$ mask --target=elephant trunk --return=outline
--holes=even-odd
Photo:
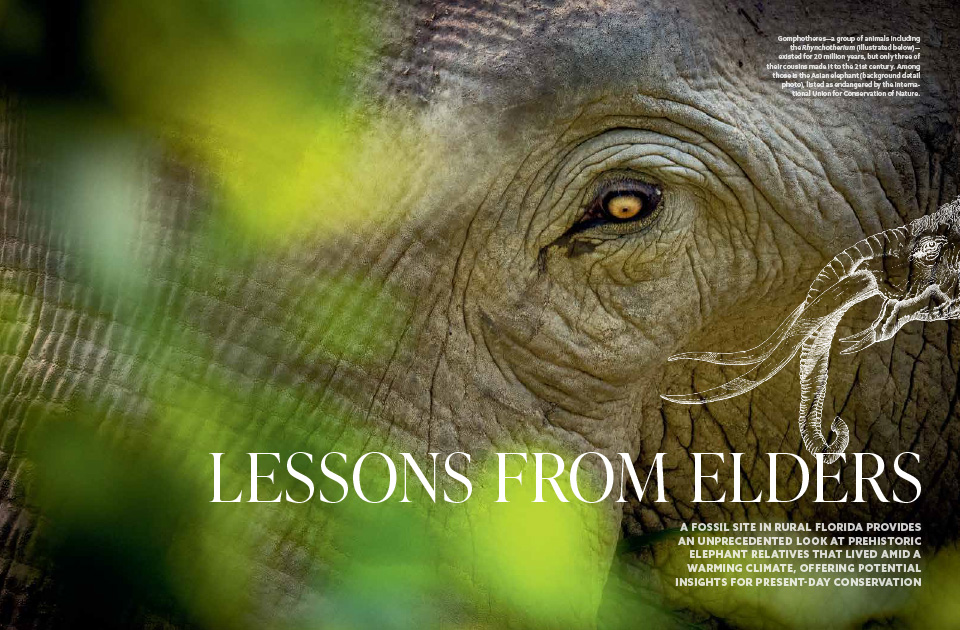
[[[822,453],[829,454],[823,459],[827,463],[833,463],[845,449],[849,441],[849,429],[839,416],[833,420],[831,427],[836,436],[832,443],[828,443],[822,431],[822,415],[829,370],[830,351],[837,327],[846,312],[854,305],[869,298],[880,294],[875,277],[869,270],[859,270],[847,275],[817,296],[813,303],[822,303],[829,308],[821,309],[812,331],[803,340],[800,350],[800,371],[801,397],[799,417],[799,428],[805,447],[813,454]]]
[[[787,318],[770,338],[752,350],[738,353],[690,353],[675,355],[671,359],[690,359],[722,364],[745,364],[751,361],[756,365],[753,370],[717,387],[687,395],[661,395],[664,399],[685,404],[698,404],[733,397],[750,391],[776,374],[799,352],[801,356],[800,362],[801,398],[799,424],[802,440],[810,453],[826,453],[825,462],[832,463],[844,451],[849,441],[849,430],[841,418],[834,418],[831,428],[837,437],[829,444],[822,430],[822,413],[826,390],[831,346],[839,323],[847,311],[856,304],[880,294],[874,266],[866,263],[901,252],[909,234],[905,228],[897,228],[865,239],[843,251],[822,269],[808,292],[807,299]]]
[[[828,454],[823,458],[826,463],[833,463],[845,449],[849,441],[849,431],[845,422],[838,415],[833,421],[831,428],[835,435],[835,440],[828,444],[822,430],[822,414],[829,368],[830,346],[841,316],[834,316],[826,323],[803,342],[800,355],[800,369],[801,391],[799,423],[799,429],[805,448],[812,454],[821,453]]]
[[[772,342],[763,342],[772,348],[760,357],[751,371],[716,387],[691,394],[681,395],[660,395],[666,400],[683,404],[700,404],[738,396],[755,388],[776,374],[795,357],[800,350],[806,349],[809,356],[825,354],[824,361],[828,360],[830,347],[836,326],[846,311],[854,305],[879,293],[876,280],[870,271],[862,270],[845,277],[807,303],[802,304],[781,327],[782,333],[778,330],[779,338]],[[691,353],[683,356],[674,355],[671,359],[685,358],[721,364],[732,363],[725,360],[726,355],[715,353]],[[812,339],[819,339],[820,346],[808,346]]]
[[[899,227],[868,237],[845,249],[824,266],[810,287],[805,305],[819,302],[827,293],[834,296],[826,302],[834,304],[834,310],[802,343],[800,361],[801,396],[799,418],[799,428],[805,446],[809,452],[827,454],[823,461],[830,463],[835,462],[849,443],[849,431],[847,425],[839,416],[834,418],[830,428],[836,436],[831,444],[827,442],[822,430],[822,415],[828,377],[830,351],[837,327],[844,314],[855,304],[879,293],[876,280],[871,272],[863,268],[869,263],[902,253],[909,240],[909,228]]]
[[[896,274],[909,274],[915,233],[929,231],[948,221],[959,223],[960,206],[950,205],[933,215],[916,220],[910,225],[892,229],[867,237],[841,252],[823,267],[810,286],[805,300],[786,318],[772,335],[754,348],[737,352],[690,352],[673,355],[669,360],[694,360],[723,365],[751,365],[754,369],[716,387],[684,395],[660,395],[665,400],[685,404],[699,404],[738,396],[752,390],[776,374],[799,352],[801,392],[799,427],[804,446],[813,454],[823,454],[826,464],[836,461],[849,443],[849,429],[840,417],[835,417],[830,427],[835,436],[829,444],[822,430],[822,416],[829,370],[830,351],[837,328],[845,313],[856,304],[882,294],[881,285],[897,287],[901,280]],[[862,349],[877,339],[872,326],[862,333],[840,341],[852,344],[845,352]]]
[[[909,238],[908,227],[898,227],[866,238],[844,250],[823,267],[809,288],[806,298],[781,324],[774,333],[758,345],[748,350],[732,352],[696,352],[678,353],[669,357],[668,361],[689,360],[701,361],[722,365],[755,365],[770,361],[773,355],[784,352],[783,346],[788,345],[791,338],[796,339],[790,347],[788,359],[794,356],[803,337],[797,338],[797,331],[811,331],[810,322],[817,321],[816,313],[822,316],[825,301],[819,300],[824,292],[858,271],[866,264],[886,256],[896,255],[902,252]],[[663,398],[677,402],[702,403],[708,401],[700,397],[695,399],[679,400],[672,396]],[[778,367],[783,367],[782,362],[777,362]]]

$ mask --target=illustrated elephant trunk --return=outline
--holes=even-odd
[[[708,352],[675,354],[669,360],[696,360],[722,365],[755,365],[751,371],[716,387],[686,395],[662,395],[665,400],[683,404],[699,404],[731,398],[750,391],[772,377],[800,353],[801,400],[799,418],[800,433],[806,448],[812,453],[824,453],[826,463],[834,462],[845,449],[849,441],[849,429],[838,416],[830,426],[836,437],[829,444],[822,430],[822,411],[825,398],[831,345],[839,322],[850,308],[863,301],[881,294],[876,277],[883,274],[883,263],[886,257],[901,257],[911,234],[905,226],[871,236],[846,249],[825,265],[811,285],[804,302],[795,309],[769,338],[750,350],[727,353]]]

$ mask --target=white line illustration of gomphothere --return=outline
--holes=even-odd
[[[799,351],[801,392],[799,416],[800,433],[806,448],[812,454],[823,453],[826,464],[836,461],[849,443],[849,428],[839,416],[834,419],[831,428],[836,437],[828,444],[821,425],[832,342],[838,325],[846,311],[858,303],[876,296],[884,298],[879,315],[869,327],[859,333],[840,339],[842,354],[851,354],[894,336],[901,327],[912,321],[927,322],[960,318],[960,202],[959,198],[937,210],[906,225],[869,236],[840,253],[823,268],[812,283],[805,299],[768,339],[752,349],[738,352],[692,352],[673,355],[669,361],[688,360],[703,361],[721,365],[755,365],[751,371],[716,387],[686,395],[661,395],[666,400],[683,404],[701,404],[730,398],[751,391],[783,369]]]

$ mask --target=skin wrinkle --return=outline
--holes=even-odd
[[[5,411],[4,418],[15,418],[19,417],[14,401],[25,399],[36,392],[33,387],[34,377],[29,384],[29,389],[25,396],[23,390],[27,376],[24,372],[25,359],[21,361],[13,380],[14,384],[5,400]],[[42,330],[41,323],[44,319],[44,311],[52,307],[51,301],[44,299],[47,289],[47,274],[40,274],[38,278],[37,288],[42,289],[40,305],[36,308],[38,315],[28,347],[28,353],[32,354],[42,339]],[[10,435],[12,431],[12,451],[3,452],[3,456],[10,452],[15,452],[20,443],[24,422],[16,422],[13,427],[6,426],[3,433],[2,445],[10,443]],[[7,479],[12,473],[10,467],[14,460],[11,456],[4,457],[3,468],[0,478]],[[44,268],[49,268],[49,253]],[[19,378],[24,373],[24,379]]]
[[[559,220],[559,229],[567,230],[574,222],[580,218],[582,211],[582,203],[570,203],[565,205],[570,209],[562,213],[549,213],[556,214]],[[597,166],[606,160],[602,159],[598,162],[587,162],[586,161],[595,156],[591,155],[584,158],[584,162],[579,163],[572,166],[578,173],[593,167]],[[566,185],[561,190],[561,198],[572,196],[581,200],[586,192],[584,189],[580,189],[570,195],[566,194],[569,189]],[[622,150],[619,146],[607,147],[614,158]],[[581,166],[585,162],[587,165],[581,168],[576,168]],[[578,150],[583,145],[577,145]],[[559,180],[563,174],[558,174]],[[542,209],[541,212],[549,212]],[[567,178],[566,179],[571,180],[574,178]]]
[[[682,127],[682,123],[678,121],[671,119],[668,118],[670,121],[675,123],[676,124],[681,124],[681,129]],[[642,120],[642,118],[639,118],[635,120]],[[601,134],[603,133],[599,134],[597,135],[603,135]],[[583,142],[586,143],[586,141]]]
[[[733,162],[739,166],[742,164],[738,159],[737,156],[726,151],[724,151],[724,154],[730,157],[733,161]],[[718,145],[713,142],[713,138],[721,136],[710,136],[706,136],[706,138],[711,140],[712,145],[717,147],[717,149],[723,151],[720,145]],[[748,179],[752,181],[749,172],[743,170],[743,173]],[[757,189],[755,185],[752,189],[756,195]],[[679,121],[674,121],[679,123],[680,125]],[[708,126],[704,128],[710,128]]]
[[[917,210],[915,206],[906,212],[898,206],[897,199],[910,199],[913,207],[917,196],[917,190],[910,192],[903,189],[902,180],[893,164],[893,156],[885,151],[874,155],[874,164],[877,168],[877,183],[889,206],[895,210],[899,225],[905,216],[912,214],[917,215]],[[910,168],[907,172],[913,182],[917,182],[916,174],[913,170],[913,162],[912,157],[908,155]],[[882,223],[884,219],[882,213],[878,218],[884,229],[891,227]],[[893,194],[888,192],[888,188],[894,190]]]
[[[575,204],[569,203],[564,204],[572,209],[565,212],[555,213],[542,208],[548,197],[543,196],[537,207],[531,213],[532,215],[543,214],[554,216],[560,221],[557,232],[568,229],[579,215],[573,215]],[[574,142],[570,142],[570,148],[560,159],[556,160],[557,168],[567,164],[569,160],[569,156],[577,151],[582,149],[584,145],[606,133],[601,132],[593,136]],[[556,189],[555,181],[562,179],[563,173],[552,170],[545,181],[547,189]],[[549,202],[550,206],[555,206],[563,199],[568,197],[567,193],[569,188],[565,186],[559,190],[559,199]],[[582,196],[583,192],[574,193],[575,196]],[[576,165],[572,165],[571,170],[575,169]],[[590,155],[584,158],[589,159]]]
[[[588,110],[588,107],[584,107],[575,116],[574,115],[553,144],[547,150],[548,153],[556,153],[556,150],[562,139],[569,135],[574,126],[578,123]],[[541,176],[541,171],[538,171],[532,179],[531,183],[524,192],[521,198],[526,199],[531,196],[531,192],[535,184],[533,182],[537,181]],[[531,231],[535,223],[531,220],[527,225],[524,235],[524,242],[531,242]],[[527,157],[522,165],[521,163],[521,170],[526,163]],[[575,149],[571,148],[567,153],[567,155]],[[520,221],[519,215],[517,220]]]
[[[436,356],[436,361],[432,370],[431,383],[430,408],[431,408],[429,424],[432,427],[435,414],[435,404],[436,398],[435,393],[436,381],[436,377],[440,369],[440,365],[446,346],[448,335],[443,335],[442,345]],[[463,239],[464,246],[460,247],[458,256],[453,266],[454,270],[452,277],[456,277],[460,272],[464,254],[466,251],[466,244],[469,239],[470,233],[473,229],[473,221],[480,211],[479,206],[470,216],[472,217],[470,222],[467,226],[465,235]],[[451,311],[452,309],[455,292],[450,292],[447,303],[446,311]],[[417,335],[423,335],[426,329],[422,328]],[[465,329],[469,329],[464,318],[463,320]],[[449,319],[445,329],[450,330]],[[432,319],[428,314],[427,320]],[[434,309],[438,306],[434,303]],[[486,203],[485,199],[482,203]],[[431,310],[431,314],[435,311]]]
[[[927,195],[926,186],[922,186],[920,182],[922,177],[929,182],[931,174],[929,169],[930,161],[919,161],[917,153],[926,153],[929,155],[931,153],[928,149],[923,151],[914,150],[908,156],[910,163],[910,173],[912,176],[912,188],[910,196],[916,199],[921,199]],[[910,141],[922,142],[918,136],[911,136]],[[891,171],[895,171],[895,167],[891,159],[890,165]],[[917,205],[922,207],[922,202]]]
[[[415,309],[411,309],[410,314],[404,323],[403,330],[400,334],[385,368],[375,388],[364,416],[364,423],[369,422],[371,418],[373,408],[380,396],[383,386],[387,379],[391,369],[397,363],[398,355],[405,342],[407,335],[411,329],[412,321],[414,317]],[[389,384],[387,384],[387,392],[391,392],[396,377],[391,377]]]
[[[576,427],[569,427],[558,424],[552,420],[549,422],[556,428],[561,429],[573,439],[579,441],[584,441],[585,443],[580,445],[581,450],[582,448],[593,449],[600,448],[599,444],[588,441],[582,434],[578,433]],[[603,418],[591,418],[589,415],[585,415],[582,410],[567,409],[562,402],[554,402],[553,406],[567,411],[573,415],[585,419],[592,419],[600,422]],[[507,365],[510,372],[517,381],[532,391],[536,391],[540,388],[530,388],[529,383],[516,372],[511,365]],[[565,397],[569,394],[561,389],[556,389],[555,391]],[[493,356],[497,356],[495,352]],[[587,452],[582,450],[580,452]]]
[[[564,366],[565,368],[579,372],[588,376],[594,381],[599,384],[605,383],[601,375],[595,374],[588,372],[586,366],[578,366],[572,363]],[[512,342],[516,342],[508,332],[503,334],[503,338]],[[524,344],[517,343],[516,348],[529,352]],[[525,341],[529,342],[527,343],[534,341],[534,337]]]

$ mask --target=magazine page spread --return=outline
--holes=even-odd
[[[70,3],[0,0],[0,626],[5,628],[396,629],[958,628],[960,621],[960,7],[954,0],[188,0],[79,0]]]

